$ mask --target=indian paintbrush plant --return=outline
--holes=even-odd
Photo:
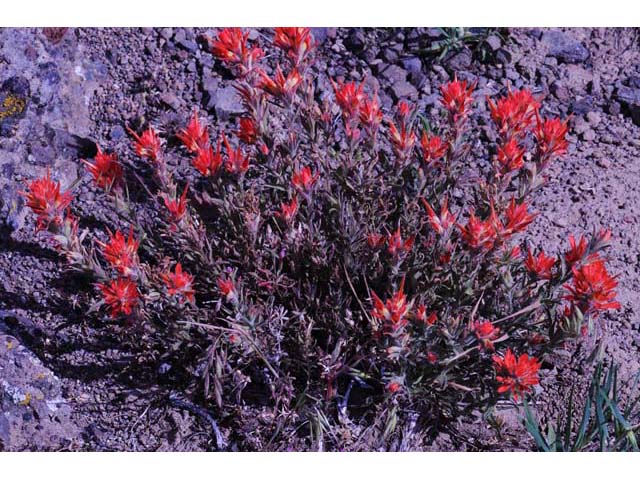
[[[455,78],[441,86],[441,115],[427,121],[414,105],[400,101],[392,111],[383,111],[377,94],[358,82],[329,77],[330,90],[321,95],[314,75],[315,42],[308,28],[276,28],[271,45],[260,45],[239,28],[226,28],[208,42],[211,54],[231,73],[244,110],[235,131],[218,131],[196,109],[180,131],[162,132],[150,124],[138,133],[130,128],[131,150],[126,163],[102,144],[95,158],[83,161],[94,187],[110,198],[122,224],[109,226],[107,241],[80,226],[73,212],[73,196],[48,174],[27,184],[24,195],[37,220],[37,230],[51,237],[71,268],[94,278],[96,297],[92,310],[137,331],[151,332],[164,349],[155,350],[157,363],[181,352],[181,367],[192,375],[186,390],[212,410],[230,439],[245,449],[280,449],[292,442],[310,449],[396,448],[402,438],[477,409],[488,409],[501,399],[519,402],[534,394],[545,354],[600,331],[599,313],[618,308],[615,277],[608,272],[602,251],[609,243],[611,232],[601,231],[589,239],[569,237],[565,252],[547,253],[527,243],[527,228],[535,219],[530,197],[545,184],[547,167],[567,153],[567,121],[543,116],[541,100],[527,90],[508,90],[501,98],[477,98],[474,83]],[[469,182],[475,162],[471,144],[480,140],[470,126],[475,104],[487,101],[498,140],[489,146],[491,169]],[[161,213],[156,222],[140,222],[127,194],[126,164],[151,169],[146,180],[136,174],[148,194],[146,201]],[[172,171],[168,157],[187,156],[191,172]],[[247,419],[246,407],[258,408],[259,418]]]

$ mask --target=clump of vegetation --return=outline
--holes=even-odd
[[[72,268],[94,278],[97,298],[91,313],[105,312],[114,320],[104,325],[136,345],[142,355],[159,363],[172,359],[190,378],[185,390],[211,410],[226,438],[221,443],[252,450],[407,448],[407,438],[478,408],[488,408],[501,398],[525,399],[538,383],[542,357],[563,343],[590,333],[602,310],[617,308],[615,284],[599,252],[609,244],[610,232],[601,231],[589,239],[569,237],[568,249],[555,255],[529,247],[525,232],[537,215],[530,210],[530,196],[544,184],[546,167],[567,151],[567,121],[540,116],[540,102],[528,90],[512,91],[488,104],[499,137],[492,149],[492,170],[479,183],[461,188],[460,179],[471,166],[470,138],[477,141],[469,126],[475,101],[473,84],[455,78],[441,87],[442,115],[421,127],[415,107],[402,101],[390,113],[382,110],[376,93],[357,83],[332,78],[333,96],[319,95],[311,72],[316,46],[308,28],[276,28],[271,46],[252,43],[244,31],[230,27],[208,41],[211,53],[235,75],[235,86],[245,108],[236,132],[217,132],[197,112],[179,132],[131,131],[132,153],[125,161],[104,148],[85,164],[96,188],[112,199],[119,223],[109,226],[108,238],[80,227],[73,213],[73,195],[48,175],[29,183],[24,194],[37,219],[37,229],[51,237]],[[130,182],[141,182],[147,194],[145,202],[159,213],[143,222],[127,194]],[[192,172],[172,172],[169,156],[188,155]],[[197,180],[178,182],[188,174]]]

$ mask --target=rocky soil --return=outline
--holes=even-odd
[[[141,125],[147,120],[170,131],[183,124],[195,106],[208,115],[212,123],[233,123],[241,108],[225,72],[203,48],[202,35],[215,30],[166,28],[158,29],[0,29],[0,353],[0,450],[214,450],[215,438],[206,414],[186,401],[175,400],[181,392],[171,377],[170,366],[149,364],[123,345],[99,322],[84,316],[78,300],[93,288],[62,271],[63,262],[50,246],[36,238],[18,192],[26,180],[42,174],[48,168],[67,186],[83,175],[80,159],[95,152],[96,142],[122,152],[129,150],[125,125]],[[551,168],[549,183],[537,197],[535,208],[541,212],[532,229],[534,242],[553,251],[566,245],[567,235],[604,227],[612,228],[611,270],[619,274],[621,312],[603,318],[605,353],[622,364],[624,378],[640,370],[640,274],[639,270],[640,162],[640,46],[637,29],[516,29],[477,33],[479,39],[444,50],[443,35],[438,29],[344,29],[318,28],[313,31],[321,46],[315,68],[332,76],[363,80],[379,91],[384,108],[399,99],[409,99],[428,114],[437,109],[438,85],[455,75],[478,82],[477,101],[485,115],[477,122],[480,135],[491,137],[484,97],[504,92],[509,87],[530,87],[551,115],[571,116],[570,153]],[[515,450],[531,447],[513,410],[502,410],[505,432],[466,419],[457,432],[442,433],[428,449]],[[584,385],[590,373],[584,362],[586,348],[570,348],[545,368],[539,414],[546,419],[557,415],[557,398],[565,397],[573,384]],[[90,218],[101,205],[85,182],[75,189],[82,201],[79,211]],[[330,88],[320,76],[317,87],[328,94]],[[268,36],[268,31],[253,30],[252,37]]]

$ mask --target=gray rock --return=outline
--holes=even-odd
[[[412,74],[422,73],[422,61],[417,57],[407,57],[402,59],[402,65],[405,70]]]
[[[398,61],[399,57],[399,55],[397,51],[393,49],[389,48],[387,48],[383,50],[382,55],[383,60],[390,64],[394,64]]]
[[[553,30],[544,33],[541,40],[544,43],[548,45],[550,55],[558,59],[558,61],[566,63],[583,63],[589,58],[590,54],[588,50],[584,45],[567,34],[558,30]]]
[[[71,408],[62,395],[61,381],[15,338],[3,332],[2,316],[4,312],[0,312],[0,451],[41,450],[55,450],[73,445],[77,448],[82,442],[79,429],[71,419]]]
[[[328,31],[328,27],[314,27],[316,28],[311,28],[311,33],[314,38],[314,39],[317,44],[321,44],[325,42],[327,40],[329,32]]]
[[[630,116],[636,125],[640,125],[640,89],[626,86],[619,86],[616,92],[616,98],[624,108],[624,112]],[[611,113],[611,104],[609,110]]]
[[[165,92],[160,95],[160,99],[164,104],[168,106],[175,111],[179,110],[182,105],[183,101],[177,95],[172,92]]]
[[[348,37],[344,41],[344,46],[349,50],[357,54],[363,51],[366,45],[366,39],[362,29],[354,28],[350,30]]]
[[[448,63],[449,68],[455,71],[459,71],[468,69],[471,65],[472,61],[472,57],[471,53],[467,50],[463,50],[458,52],[451,57],[447,63]]]
[[[234,116],[242,114],[244,110],[236,91],[232,86],[225,86],[217,89],[213,94],[212,98],[213,106],[218,120],[227,120]]]
[[[381,71],[381,76],[386,79],[389,83],[394,84],[397,82],[406,81],[407,77],[407,72],[402,68],[396,65],[391,65]]]
[[[411,84],[406,81],[398,81],[393,85],[391,89],[393,96],[396,101],[402,99],[408,99],[415,100],[418,96],[418,92],[416,88]]]
[[[488,36],[485,40],[485,44],[490,50],[495,52],[496,51],[502,46],[502,41],[498,35],[493,35],[493,34]]]

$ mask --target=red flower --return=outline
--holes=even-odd
[[[109,238],[108,243],[96,242],[101,246],[103,255],[108,263],[121,275],[129,277],[133,276],[137,273],[138,265],[138,256],[137,252],[139,245],[139,240],[136,240],[133,235],[133,229],[131,227],[127,239],[119,229],[114,233],[109,232]]]
[[[237,291],[233,279],[221,276],[217,280],[217,284],[218,288],[223,296],[225,297],[227,301],[235,301],[237,298]]]
[[[310,167],[306,166],[300,170],[298,170],[293,173],[291,182],[294,187],[295,188],[300,191],[305,191],[310,189],[318,178],[319,174],[314,175]]]
[[[96,155],[93,163],[83,160],[88,170],[93,177],[96,184],[101,188],[108,190],[120,183],[122,179],[123,171],[116,153],[109,154],[102,152],[98,145]]]
[[[462,235],[463,240],[473,249],[478,249],[483,248],[489,250],[494,246],[496,239],[496,230],[491,219],[484,221],[482,221],[475,216],[472,211],[466,226],[458,224],[457,225]]]
[[[160,275],[167,288],[169,295],[177,296],[181,296],[180,301],[182,303],[185,297],[189,302],[193,303],[194,301],[193,276],[186,272],[183,272],[181,264],[177,263],[173,272],[169,271]]]
[[[434,325],[437,321],[437,314],[435,311],[427,315],[427,311],[426,306],[420,305],[416,310],[416,320],[427,325]]]
[[[576,263],[580,262],[584,257],[586,253],[587,249],[587,241],[583,235],[580,240],[577,244],[575,237],[570,233],[568,240],[569,240],[570,248],[565,254],[565,259],[568,265],[571,266]]]
[[[473,101],[472,94],[475,88],[475,84],[471,85],[468,85],[467,81],[458,81],[456,76],[454,80],[441,86],[441,92],[442,96],[441,103],[448,111],[451,116],[456,120],[465,118],[469,114],[469,109]]]
[[[568,144],[566,137],[568,130],[568,119],[563,122],[558,118],[555,118],[542,120],[536,112],[537,125],[534,133],[537,140],[538,148],[542,157],[547,159],[554,155],[562,155],[567,152]]]
[[[161,141],[155,130],[151,126],[140,135],[136,134],[133,130],[127,127],[128,131],[134,138],[134,150],[138,156],[149,159],[154,162],[157,161],[160,155],[162,146]]]
[[[275,97],[291,100],[302,81],[302,77],[295,68],[285,77],[279,65],[276,68],[276,73],[274,79],[272,79],[262,70],[259,72],[261,77],[259,87]]]
[[[111,315],[114,318],[121,314],[130,315],[138,303],[139,297],[139,293],[136,284],[131,280],[127,278],[119,278],[107,284],[98,284],[98,288],[101,290],[103,297],[105,303],[109,306]]]
[[[619,309],[621,306],[619,302],[615,301],[616,295],[615,289],[618,284],[614,277],[610,276],[605,265],[605,261],[596,254],[593,254],[587,263],[581,266],[574,265],[572,268],[573,276],[573,284],[563,286],[569,293],[564,298],[570,301],[584,313],[593,312],[597,314],[600,311],[610,309]]]
[[[239,144],[235,152],[231,147],[225,134],[223,133],[222,135],[228,156],[225,163],[225,167],[228,172],[234,174],[243,174],[249,169],[249,157],[245,156],[240,145]]]
[[[401,383],[394,381],[392,381],[388,383],[386,387],[388,391],[392,394],[394,394],[398,392],[402,387]]]
[[[276,212],[276,216],[283,219],[287,223],[291,222],[295,216],[298,210],[298,203],[297,198],[295,195],[289,203],[281,203],[280,211]]]
[[[403,292],[404,286],[404,279],[403,279],[397,292],[394,293],[393,296],[384,303],[373,291],[371,293],[374,307],[370,314],[377,319],[386,322],[391,331],[395,331],[406,324],[406,316],[409,311],[409,307],[406,301],[406,297]]]
[[[408,159],[416,141],[416,136],[411,127],[404,123],[400,123],[400,130],[393,121],[389,121],[389,137],[394,149],[395,154],[401,159]]]
[[[513,92],[509,92],[506,96],[501,98],[495,103],[487,99],[492,118],[498,128],[501,135],[506,139],[513,139],[518,136],[530,126],[540,104],[535,99],[529,90],[524,89]]]
[[[519,145],[516,139],[512,138],[503,145],[498,147],[498,153],[497,157],[498,161],[501,166],[501,173],[504,174],[520,169],[524,164],[524,150]]]
[[[411,237],[403,241],[400,231],[400,227],[398,227],[396,231],[388,236],[387,239],[388,251],[392,256],[396,256],[402,253],[408,253],[412,249],[414,242],[414,237]]]
[[[179,198],[171,198],[166,194],[162,197],[166,208],[169,214],[169,219],[173,226],[177,225],[184,217],[186,213],[187,199],[187,195],[189,186],[187,182],[183,191],[183,192]]]
[[[209,135],[206,126],[199,121],[197,111],[194,111],[193,115],[188,124],[186,129],[183,129],[178,133],[177,138],[181,140],[189,152],[193,153],[197,153],[201,148],[205,148],[209,143]]]
[[[516,402],[520,395],[531,390],[532,386],[539,384],[538,372],[540,368],[540,363],[537,359],[526,354],[520,355],[517,359],[510,349],[507,350],[503,358],[496,355],[493,356],[493,360],[496,371],[496,379],[500,385],[497,389],[497,393],[511,392]]]
[[[423,160],[428,164],[436,161],[442,158],[446,153],[448,149],[448,144],[442,140],[442,138],[436,135],[430,136],[424,131],[420,141],[423,155]]]
[[[508,236],[509,235],[524,231],[529,224],[534,220],[536,215],[528,214],[528,206],[525,201],[516,206],[515,199],[512,199],[505,213],[506,221],[507,222],[505,228],[502,233]]]
[[[252,69],[253,65],[262,57],[262,51],[258,48],[248,48],[247,43],[249,32],[243,32],[241,28],[225,28],[220,32],[215,40],[208,39],[211,53],[220,60],[232,66],[236,66],[240,68],[243,75]]]
[[[542,250],[535,258],[530,249],[528,251],[527,257],[524,263],[526,269],[530,272],[534,274],[539,278],[548,280],[552,278],[552,268],[556,261],[555,257],[547,257]]]
[[[50,175],[50,171],[47,170],[46,176],[33,180],[27,184],[27,192],[20,192],[26,199],[26,204],[33,212],[37,218],[37,231],[48,228],[52,224],[59,227],[62,224],[64,211],[67,209],[74,196],[68,191],[61,192],[60,183],[52,180]]]
[[[448,199],[445,199],[442,204],[440,211],[440,216],[437,215],[429,203],[424,198],[420,198],[427,212],[429,219],[429,223],[437,234],[441,235],[447,231],[456,221],[456,217],[449,212],[448,208]]]
[[[435,363],[438,361],[438,357],[434,352],[430,351],[426,353],[426,358],[429,363]]]
[[[375,135],[383,119],[383,113],[381,109],[377,95],[372,98],[364,98],[361,103],[359,109],[359,120],[364,126],[368,134],[371,136]]]
[[[337,85],[332,79],[330,79],[336,98],[336,102],[342,111],[344,119],[353,119],[361,110],[365,99],[365,95],[363,91],[364,85],[353,82],[344,83],[340,81]]]
[[[199,148],[195,156],[192,160],[192,165],[204,176],[214,176],[219,170],[223,163],[223,158],[221,152],[221,142],[219,139],[217,145],[215,152],[210,144],[204,145]]]
[[[237,136],[241,140],[248,144],[254,144],[257,140],[258,133],[257,126],[255,122],[252,118],[246,117],[242,117],[239,121],[239,128]]]
[[[412,105],[402,99],[397,106],[397,113],[399,120],[403,123],[408,123],[412,114],[414,109]]]
[[[494,326],[491,321],[475,321],[473,325],[473,331],[478,340],[480,344],[480,348],[489,351],[493,351],[494,349],[493,341],[499,337],[500,333],[500,329]]]
[[[367,237],[367,241],[368,245],[372,248],[378,248],[385,244],[386,238],[384,235],[376,233],[370,233]]]
[[[295,65],[299,65],[303,61],[305,57],[315,46],[313,37],[310,32],[310,28],[294,27],[276,27],[274,30],[274,44],[286,51],[288,55],[293,61]]]

